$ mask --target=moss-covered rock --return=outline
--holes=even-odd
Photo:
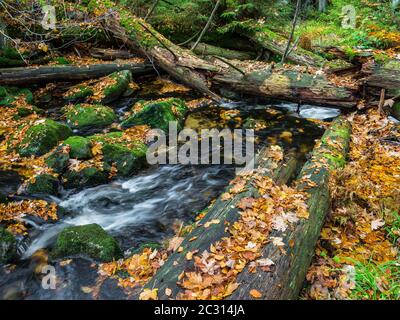
[[[89,139],[79,136],[72,136],[70,137],[64,141],[64,144],[69,146],[70,150],[69,154],[71,158],[73,158],[81,160],[88,159],[92,157],[91,146]]]
[[[72,135],[72,131],[67,125],[48,119],[36,121],[36,123],[27,129],[21,142],[18,144],[17,149],[18,153],[23,156],[29,156],[34,155],[39,156],[44,154],[48,152],[57,145],[59,141],[63,140]]]
[[[114,112],[111,108],[101,105],[79,104],[73,106],[69,106],[65,108],[65,116],[68,124],[73,128],[77,128],[81,129],[90,127],[101,128],[108,126],[116,120],[116,116]]]
[[[103,159],[108,168],[114,164],[117,169],[117,174],[120,176],[129,176],[136,172],[146,164],[146,158],[147,146],[141,141],[129,141],[129,143],[121,138],[123,134],[122,132],[114,132],[110,133],[88,137],[88,139],[94,142],[102,142],[102,147]]]
[[[131,71],[127,70],[123,70],[118,72],[115,72],[106,77],[100,82],[93,86],[94,95],[92,101],[96,103],[101,103],[106,104],[111,102],[119,98],[128,88],[129,84],[132,80],[132,75]]]
[[[88,187],[97,185],[108,182],[108,175],[107,171],[99,169],[95,167],[86,167],[79,171],[69,170],[63,175],[63,183],[66,188],[77,188]]]
[[[17,253],[16,239],[15,238],[11,233],[3,228],[0,227],[0,264],[6,263],[11,261],[12,259],[16,257]]]
[[[69,152],[68,153],[62,144],[61,146],[57,147],[45,160],[46,164],[56,172],[61,174],[65,171],[68,166],[69,160],[70,159]]]
[[[82,100],[88,97],[93,95],[94,92],[92,88],[86,85],[82,84],[81,84],[74,87],[67,91],[64,95],[64,99],[68,101],[77,101]]]
[[[15,101],[23,96],[23,101],[27,104],[32,104],[34,100],[34,98],[32,92],[28,89],[24,88],[22,89],[15,87],[4,86],[0,86],[0,106],[12,106]]]
[[[177,121],[178,125],[178,130],[181,130],[183,125],[184,117],[188,109],[183,100],[174,98],[151,102],[138,102],[131,111],[134,113],[121,123],[122,128],[128,128],[137,125],[148,125],[152,128],[158,128],[168,133],[169,122],[173,121]]]
[[[47,174],[42,174],[35,177],[34,182],[30,182],[27,187],[27,193],[30,194],[42,194],[57,195],[58,193],[59,183],[58,179],[51,175]]]
[[[87,224],[89,225],[75,226],[65,228],[58,236],[53,253],[54,256],[59,257],[63,257],[71,255],[81,254],[86,255],[96,260],[107,261],[111,261],[122,257],[122,252],[116,240],[97,224]]]

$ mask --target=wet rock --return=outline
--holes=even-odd
[[[66,140],[64,141],[64,145],[68,145],[70,149],[69,154],[70,157],[76,159],[82,160],[91,158],[92,157],[91,146],[89,139],[79,136],[71,136]]]
[[[134,173],[141,168],[145,166],[146,162],[146,155],[147,147],[142,141],[130,141],[129,143],[121,139],[123,132],[115,132],[107,134],[93,136],[88,138],[93,141],[102,142],[102,152],[106,170],[114,164],[116,166],[118,176],[128,176]]]
[[[101,103],[106,104],[111,102],[119,98],[128,88],[129,84],[132,80],[132,75],[131,71],[127,70],[122,70],[124,71],[115,72],[106,77],[102,81],[98,83],[93,87],[94,95],[92,100],[97,103]]]
[[[86,98],[91,96],[95,93],[94,92],[92,88],[86,85],[82,84],[75,86],[66,92],[65,96],[64,94],[64,99],[68,101],[82,101]]]
[[[64,140],[72,134],[72,131],[67,125],[48,119],[37,120],[36,123],[27,129],[21,142],[17,147],[18,153],[23,156],[29,156],[34,155],[39,156],[44,154],[48,152],[57,145],[59,141]]]
[[[152,128],[157,128],[163,130],[164,132],[168,132],[169,124],[170,121],[177,121],[178,125],[178,131],[182,129],[184,117],[188,109],[182,100],[174,98],[151,102],[138,102],[132,109],[133,114],[121,123],[121,127],[126,128],[132,127],[136,125],[148,125]]]
[[[94,259],[104,261],[111,261],[114,259],[118,259],[122,257],[122,252],[116,240],[97,224],[88,224],[90,225],[74,226],[65,228],[59,235],[56,242],[55,247],[52,254],[57,257],[63,257],[71,255],[81,254],[86,255]]]
[[[62,179],[63,181],[63,185],[67,188],[80,188],[94,186],[108,182],[108,173],[104,170],[99,169],[95,167],[86,167],[79,171],[69,170],[64,174]]]
[[[88,128],[102,128],[107,126],[111,124],[116,120],[116,116],[114,112],[111,108],[101,105],[79,104],[73,106],[69,106],[65,108],[65,116],[68,124],[73,128],[79,129]]]
[[[12,259],[16,257],[17,253],[16,239],[15,238],[10,232],[5,229],[0,227],[0,264],[6,263],[11,261]]]
[[[36,175],[34,182],[29,183],[26,190],[28,194],[41,194],[58,195],[59,183],[58,179],[51,175],[47,174],[42,174],[37,176]]]
[[[69,160],[70,158],[68,149],[64,149],[64,145],[59,145],[55,150],[55,151],[48,156],[45,161],[48,166],[58,173],[63,173],[66,169],[68,166]]]

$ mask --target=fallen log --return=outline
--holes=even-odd
[[[219,47],[208,44],[203,43],[199,43],[195,48],[193,52],[200,56],[217,56],[222,57],[228,59],[247,60],[251,60],[256,58],[256,55],[250,52],[248,52],[233,50]],[[188,46],[192,47],[194,43],[192,41]]]
[[[331,72],[336,72],[355,67],[350,63],[340,59],[329,61],[310,51],[304,49],[297,45],[295,46],[286,57],[287,60],[296,64],[318,68],[324,68]],[[243,34],[260,46],[278,55],[283,56],[285,53],[287,43],[287,39],[264,27],[264,28],[252,31],[248,31]]]
[[[366,71],[372,73],[366,78],[365,83],[366,88],[372,95],[379,96],[381,89],[385,89],[387,95],[391,96],[395,96],[400,94],[400,61],[392,60],[380,66],[378,65],[373,65],[372,70]]]
[[[93,48],[91,49],[90,50],[90,54],[92,57],[104,60],[129,59],[134,57],[134,54],[133,54],[127,50],[108,49],[98,48]]]
[[[0,85],[14,85],[40,83],[46,83],[56,81],[68,81],[83,80],[101,77],[112,73],[116,71],[126,70],[130,70],[133,75],[141,75],[151,73],[154,69],[150,64],[144,63],[106,63],[102,64],[74,65],[27,67],[8,68],[0,69]]]
[[[284,232],[274,231],[270,236],[281,238],[286,252],[280,250],[272,243],[267,244],[262,251],[262,258],[267,258],[272,260],[274,264],[270,273],[259,270],[255,273],[251,273],[248,268],[238,275],[237,281],[240,286],[228,299],[251,299],[250,290],[257,289],[262,295],[262,299],[270,300],[297,299],[313,256],[316,243],[330,206],[330,200],[328,182],[331,170],[344,166],[348,150],[351,131],[351,124],[346,120],[339,118],[332,123],[323,136],[320,143],[314,150],[311,158],[303,167],[296,182],[298,190],[310,194],[307,202],[309,215],[308,219],[302,219],[293,225],[291,229]]]
[[[232,199],[224,201],[223,196],[220,196],[202,219],[194,230],[187,235],[181,245],[183,249],[181,252],[175,251],[147,284],[143,288],[158,288],[158,299],[167,299],[170,298],[164,294],[167,287],[173,291],[171,297],[176,297],[181,288],[177,284],[179,275],[193,264],[193,261],[188,261],[185,257],[188,252],[196,250],[199,252],[209,249],[212,244],[228,234],[226,228],[227,224],[233,224],[240,216],[239,210],[235,206],[241,199],[253,196],[256,190],[252,185],[254,178],[252,178],[246,183],[244,191],[235,195]],[[269,149],[265,147],[261,151],[257,156],[256,163],[256,167],[261,174],[273,178],[277,184],[284,184],[292,177],[296,170],[298,162],[293,152],[289,152],[285,160],[277,166],[275,162],[268,158],[269,154]],[[221,222],[217,224],[211,224],[206,229],[203,225],[217,220]],[[227,192],[232,188],[227,187]]]

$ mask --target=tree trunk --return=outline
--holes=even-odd
[[[122,64],[112,63],[104,63],[106,64],[76,65],[48,66],[32,67],[5,68],[0,70],[0,85],[17,85],[22,84],[45,83],[56,81],[70,81],[90,79],[104,76],[116,71],[127,70],[131,70],[133,75],[141,75],[153,72],[154,70],[151,65],[144,63],[126,63]]]
[[[302,219],[289,230],[284,233],[276,231],[272,232],[271,237],[280,237],[285,244],[284,248],[286,253],[279,249],[271,243],[266,245],[262,252],[262,258],[270,258],[274,263],[271,273],[259,270],[255,273],[250,273],[248,269],[239,274],[237,281],[241,285],[228,299],[251,299],[250,290],[257,289],[262,295],[262,299],[270,300],[297,299],[314,253],[316,243],[326,216],[329,210],[330,202],[328,183],[329,176],[332,169],[339,168],[344,165],[348,150],[351,132],[351,124],[346,120],[340,118],[335,120],[323,136],[320,144],[314,150],[311,158],[303,167],[296,182],[298,190],[309,193],[308,205],[309,219]],[[309,180],[314,184],[310,187]]]
[[[193,51],[195,53],[200,56],[217,56],[222,57],[227,59],[246,60],[250,60],[255,58],[256,57],[254,53],[249,52],[239,51],[218,47],[211,45],[203,43],[199,43]],[[192,41],[189,45],[189,46],[193,46],[193,42]]]
[[[174,252],[157,272],[153,278],[145,285],[145,288],[158,288],[159,295],[159,299],[169,299],[165,294],[165,288],[170,288],[173,293],[174,298],[180,289],[177,284],[178,277],[186,268],[190,267],[193,261],[187,261],[185,257],[186,253],[190,251],[197,250],[201,252],[209,249],[210,245],[227,235],[226,228],[226,223],[233,224],[239,217],[239,211],[235,206],[240,200],[246,197],[251,197],[255,192],[255,188],[252,187],[252,179],[246,183],[245,191],[235,195],[233,199],[224,201],[220,197],[211,208],[205,216],[199,223],[198,227],[193,230],[185,239],[180,246],[185,249],[181,252]],[[296,170],[298,162],[293,153],[286,157],[285,163],[276,168],[276,163],[268,159],[268,148],[264,148],[257,157],[256,163],[258,169],[265,169],[265,175],[272,177],[278,184],[284,184],[292,177]],[[206,223],[211,221],[217,219],[221,222],[217,224],[212,224],[206,229],[202,226]]]

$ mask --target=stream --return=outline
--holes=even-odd
[[[190,222],[217,197],[221,194],[235,174],[235,166],[223,164],[219,165],[167,165],[153,166],[130,178],[114,180],[107,184],[81,190],[64,190],[59,198],[51,198],[63,209],[59,221],[53,224],[29,217],[23,218],[30,228],[29,237],[20,240],[19,247],[21,258],[13,264],[0,267],[0,299],[93,299],[91,289],[96,282],[98,264],[91,259],[81,256],[58,260],[50,260],[49,253],[59,232],[67,226],[96,223],[102,226],[108,233],[116,238],[127,256],[143,243],[159,243],[173,235],[180,224]],[[304,157],[312,149],[315,140],[321,136],[323,129],[304,118],[329,120],[341,113],[336,109],[308,106],[302,106],[297,114],[297,105],[289,104],[278,105],[271,109],[267,106],[241,103],[223,106],[227,109],[239,110],[238,114],[228,119],[220,112],[221,108],[206,108],[190,113],[184,126],[194,129],[216,127],[241,127],[234,121],[239,121],[241,125],[249,121],[262,124],[256,132],[256,148],[260,148],[267,141],[281,144],[285,149],[295,147]],[[125,293],[111,279],[104,282],[97,297],[101,299],[117,299],[126,298]],[[58,283],[55,290],[44,289],[41,284],[41,268],[47,264],[54,266]],[[17,178],[8,173],[0,172],[0,190],[7,191],[18,185]],[[126,107],[126,101],[117,108],[120,114]],[[289,136],[283,132],[291,132]]]

